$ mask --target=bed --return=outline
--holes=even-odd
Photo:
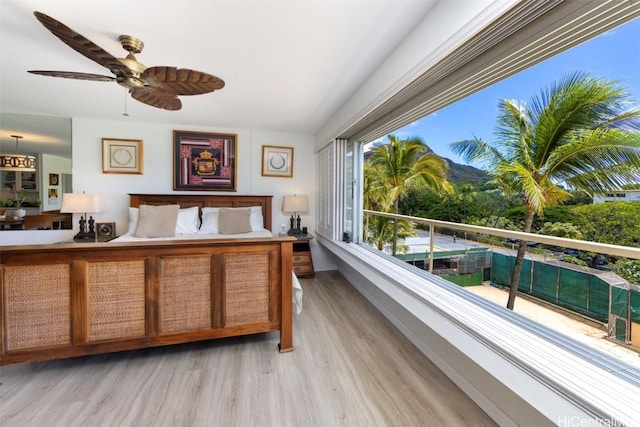
[[[194,233],[183,232],[174,236],[140,237],[128,230],[123,236],[108,243],[65,243],[49,245],[5,246],[0,253],[0,302],[1,364],[43,360],[134,349],[243,335],[279,331],[279,351],[286,352],[293,350],[292,319],[295,296],[300,304],[301,289],[292,271],[292,237],[273,236],[271,232],[272,196],[148,194],[130,194],[130,207],[139,210],[141,224],[146,224],[144,211],[176,204],[180,213],[189,210],[198,212],[198,220],[204,225],[213,223],[203,219],[217,209],[220,228],[231,215],[245,217],[249,210],[251,220],[262,219],[262,227],[248,232],[218,233],[198,230]]]

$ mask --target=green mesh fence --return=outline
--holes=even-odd
[[[557,300],[557,282],[558,268],[557,266],[536,262],[533,274],[533,280],[532,291],[531,293],[545,300],[556,302]]]
[[[626,332],[627,322],[623,319],[616,319],[615,326],[615,336],[616,340],[623,342],[626,342],[627,335]]]
[[[523,263],[519,284],[519,291],[523,292],[600,321],[606,322],[609,314],[609,284],[596,276],[583,272],[539,261],[532,261],[526,258]],[[494,252],[492,266],[492,280],[495,284],[509,286],[512,267],[516,258]],[[638,302],[640,307],[640,296],[637,296]]]
[[[511,271],[513,264],[513,258],[498,253],[494,253],[492,259],[492,267],[491,278],[492,282],[498,285],[506,286],[510,286],[510,277]]]
[[[630,307],[631,315],[631,321],[640,323],[640,291],[632,290],[630,292],[630,301],[631,309]]]
[[[611,314],[622,318],[627,319],[629,314],[629,290],[619,288],[615,287],[611,287]]]
[[[524,259],[523,262],[518,285],[518,290],[524,292],[531,293],[531,277],[532,271],[531,267],[532,263],[529,259]],[[514,262],[515,264],[515,259]]]
[[[558,287],[558,302],[564,306],[578,311],[584,313],[588,314],[588,299],[590,275],[585,273],[562,268],[560,268]]]
[[[607,321],[609,312],[609,289],[610,285],[608,283],[596,276],[591,276],[590,278],[588,302],[588,311],[594,315],[598,319],[602,321]]]

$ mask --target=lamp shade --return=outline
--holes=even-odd
[[[36,172],[36,159],[34,155],[18,154],[18,141],[24,137],[18,135],[11,135],[11,137],[16,139],[16,154],[4,154],[0,155],[0,170],[13,171],[19,171]]]
[[[104,198],[102,194],[96,193],[64,193],[63,196],[60,212],[65,213],[97,213],[104,210]]]
[[[296,195],[292,196],[284,196],[283,201],[282,211],[285,213],[306,213],[309,209],[308,204],[308,200],[307,196],[301,196]]]
[[[21,171],[32,172],[36,170],[36,158],[30,155],[16,154],[4,154],[0,156],[0,170],[15,171]]]

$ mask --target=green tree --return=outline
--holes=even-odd
[[[614,271],[630,283],[640,286],[640,260],[619,260],[614,266]]]
[[[480,218],[471,222],[470,225],[484,226],[486,227],[487,225],[492,228],[497,228],[505,230],[519,231],[523,228],[506,218],[502,217],[491,216],[486,218]]]
[[[638,226],[640,215],[640,203],[630,202],[611,202],[572,207],[571,210],[573,217],[572,222],[580,228],[584,235],[585,239],[597,242],[629,246],[640,247],[640,227]]]
[[[387,190],[387,195],[383,198],[389,205],[386,209],[392,208],[394,213],[399,213],[399,200],[411,189],[429,189],[447,192],[451,191],[451,187],[447,180],[447,165],[446,161],[432,152],[428,151],[423,141],[418,138],[401,140],[393,135],[388,136],[389,143],[376,147],[372,152],[369,162],[380,171],[378,175],[382,182],[373,185],[378,188],[383,188]],[[394,221],[393,235],[392,254],[396,255],[396,242],[398,235],[397,221]]]
[[[568,190],[582,190],[592,193],[599,193],[640,181],[640,135],[639,131],[640,109],[628,109],[629,101],[624,89],[619,83],[594,78],[585,73],[577,72],[566,77],[543,91],[528,104],[512,100],[502,100],[499,105],[495,141],[491,143],[476,139],[452,143],[453,150],[467,160],[484,162],[492,175],[512,182],[526,208],[523,231],[530,233],[535,215],[542,215],[546,207],[565,202],[572,194],[558,184],[562,183]],[[513,309],[527,242],[521,240],[513,270],[507,308]]]
[[[582,239],[583,235],[581,231],[575,225],[571,223],[553,222],[545,222],[543,227],[539,231],[540,234],[546,235],[566,238],[573,239]]]

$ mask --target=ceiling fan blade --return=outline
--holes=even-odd
[[[94,43],[65,25],[51,17],[35,10],[34,14],[39,21],[52,33],[69,46],[86,57],[107,68],[113,73],[118,76],[131,74],[130,70],[116,58]]]
[[[100,81],[106,81],[110,82],[116,80],[114,77],[96,74],[75,72],[57,71],[51,71],[31,70],[27,72],[34,74],[47,76],[81,80]]]
[[[180,99],[178,99],[176,94],[172,92],[159,89],[148,86],[145,87],[130,89],[131,96],[138,101],[157,108],[174,111],[176,110],[180,110],[182,106]]]
[[[151,77],[161,84],[163,88],[169,89],[178,95],[194,95],[207,93],[222,89],[225,85],[223,80],[215,76],[205,73],[189,69],[179,69],[175,67],[161,66],[147,68],[140,77],[144,80]]]

